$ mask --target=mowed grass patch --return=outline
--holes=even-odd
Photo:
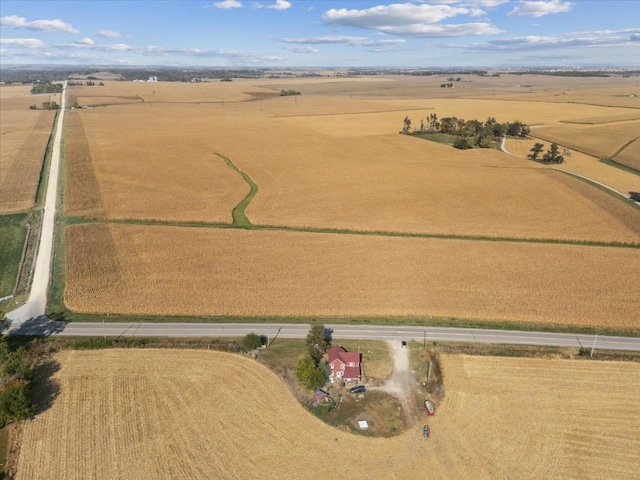
[[[51,379],[60,389],[51,407],[24,426],[22,444],[17,462],[17,480],[50,478],[85,479],[88,470],[98,477],[154,479],[187,478],[305,478],[311,470],[357,479],[371,478],[371,471],[381,478],[416,479],[416,472],[428,472],[430,477],[447,478],[634,478],[637,463],[640,393],[637,377],[639,365],[634,363],[457,356],[443,356],[447,396],[435,417],[430,418],[431,439],[423,440],[421,424],[391,438],[366,438],[323,424],[299,404],[276,375],[254,361],[239,356],[211,351],[120,349],[92,351],[66,351],[55,355],[60,368]],[[327,462],[327,458],[340,458],[347,446],[353,454],[348,462]],[[602,408],[594,412],[594,398]],[[291,458],[304,458],[304,462],[292,462]]]
[[[27,214],[16,214],[12,215],[0,215],[0,237],[2,240],[2,248],[0,248],[0,297],[4,297],[13,294],[16,285],[17,277],[20,267],[28,229],[26,224]]]
[[[75,312],[151,315],[291,317],[336,316],[448,317],[509,322],[529,322],[544,325],[625,328],[636,328],[640,298],[635,294],[640,262],[640,249],[533,243],[517,243],[311,233],[126,225],[100,225],[86,224],[66,228],[66,272],[65,305]]]

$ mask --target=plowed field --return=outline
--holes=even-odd
[[[640,365],[631,363],[454,356],[444,358],[445,402],[431,420],[432,438],[421,438],[421,423],[395,438],[381,439],[358,437],[326,425],[305,410],[271,371],[249,359],[219,352],[164,350],[105,350],[101,351],[67,351],[56,356],[61,366],[52,379],[60,390],[50,408],[25,425],[17,467],[19,480],[62,478],[66,480],[111,478],[172,479],[311,478],[316,471],[327,477],[419,479],[460,478],[493,479],[522,478],[636,479],[640,447]],[[346,448],[350,453],[348,461],[328,461],[343,456]]]

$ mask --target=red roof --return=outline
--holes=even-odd
[[[336,360],[344,365],[343,376],[345,380],[360,380],[360,354],[356,352],[348,352],[338,345],[334,345],[328,352],[328,363],[330,364]]]

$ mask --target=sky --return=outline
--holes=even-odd
[[[489,0],[410,0],[404,1],[334,0],[82,0],[64,1],[0,0],[0,64],[127,65],[230,67],[385,67],[408,68],[465,67],[640,67],[640,0],[535,0],[531,1]]]

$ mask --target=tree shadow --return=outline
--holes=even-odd
[[[49,356],[40,362],[34,369],[34,376],[32,386],[32,396],[33,402],[36,408],[34,416],[37,416],[50,408],[53,404],[60,392],[60,386],[58,381],[53,378],[55,373],[60,370],[60,364],[53,357]]]
[[[326,341],[330,344],[332,343],[333,329],[328,327],[325,327],[324,332],[324,337]]]
[[[47,337],[62,332],[65,328],[68,322],[64,320],[63,316],[61,320],[51,320],[45,315],[29,319],[14,328],[10,328],[10,334],[12,335],[34,337]]]

